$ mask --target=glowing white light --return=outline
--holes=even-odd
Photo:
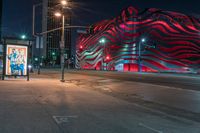
[[[21,37],[22,39],[26,39],[26,35],[22,35]]]
[[[102,43],[105,43],[105,39],[102,39]]]
[[[57,17],[59,17],[63,15],[59,12],[56,12],[55,15]]]
[[[144,38],[140,41],[145,42],[146,40]]]
[[[64,6],[67,5],[67,1],[65,0],[61,0],[61,4]]]
[[[98,42],[103,43],[105,43],[107,41],[103,38]]]
[[[28,68],[31,69],[33,67],[30,65],[28,65]]]

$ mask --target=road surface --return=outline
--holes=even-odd
[[[84,73],[66,72],[65,76],[66,82],[62,83],[59,81],[60,75],[57,71],[50,72],[46,71],[39,76],[35,74],[31,75],[31,81],[29,82],[22,78],[12,79],[7,79],[4,81],[0,81],[0,133],[189,133],[200,133],[199,109],[200,105],[199,98],[200,94],[198,89],[183,88],[178,88],[170,86],[161,85],[128,80],[118,78],[114,78],[111,76],[94,74],[97,76]],[[185,78],[189,78],[197,80],[199,76],[195,77],[187,76]],[[178,76],[175,77],[179,78],[183,78]]]

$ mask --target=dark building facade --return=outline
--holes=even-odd
[[[2,1],[3,0],[0,0],[0,41],[1,43],[2,33],[2,9],[3,5],[1,4],[3,4]],[[1,57],[3,53],[2,54],[3,48],[1,44],[0,42],[0,68],[2,64],[2,60],[1,62],[2,58],[3,57]]]
[[[1,0],[0,3],[0,40],[2,36],[2,10],[3,4],[3,0]]]
[[[144,72],[172,72],[191,73],[195,73],[200,71],[200,23],[200,19],[180,13],[151,8],[145,9],[138,9],[131,6],[122,11],[120,15],[113,19],[104,21],[94,24],[89,34],[79,34],[79,37],[77,41],[76,58],[76,67],[83,69],[93,69],[98,70],[102,69],[107,70],[130,71],[135,72],[140,70]]]
[[[62,17],[58,18],[54,16],[55,11],[59,10],[61,9],[57,8],[61,6],[57,6],[59,2],[58,0],[43,0],[43,24],[42,28],[43,32],[51,30],[58,28],[62,26]],[[60,48],[61,34],[61,30],[56,30],[58,31],[55,31],[48,33],[42,37],[45,39],[43,40],[44,48],[43,53],[45,53],[47,59],[48,58],[50,60],[56,60],[56,64],[60,64]],[[65,55],[66,53],[69,58],[71,54],[71,29],[65,29]],[[71,25],[71,12],[67,10],[64,11],[65,17],[65,25]]]

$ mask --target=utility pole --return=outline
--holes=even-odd
[[[65,82],[64,77],[64,67],[65,63],[64,58],[64,50],[65,44],[64,46],[65,42],[65,16],[63,11],[62,20],[62,33],[60,46],[61,52],[61,69],[62,73],[61,82]]]
[[[139,41],[138,52],[138,72],[142,72],[141,69],[142,71],[141,60],[141,47],[142,43],[144,43],[146,41],[143,37],[143,39]]]
[[[32,35],[37,38],[38,36],[39,41],[38,39],[39,43],[38,41],[39,45],[39,51],[38,58],[39,56],[38,60],[39,58],[38,65],[38,76],[40,74],[40,70],[41,58],[41,41],[42,37],[41,39],[42,36],[41,35],[37,35],[35,32],[35,15],[36,7],[41,6],[42,6],[42,3],[38,3],[40,4],[33,5],[33,11],[32,18],[33,16],[32,21]]]

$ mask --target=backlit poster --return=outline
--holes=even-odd
[[[27,75],[27,64],[28,52],[28,48],[27,46],[17,45],[7,45],[6,52],[6,75],[10,75],[23,76]]]

